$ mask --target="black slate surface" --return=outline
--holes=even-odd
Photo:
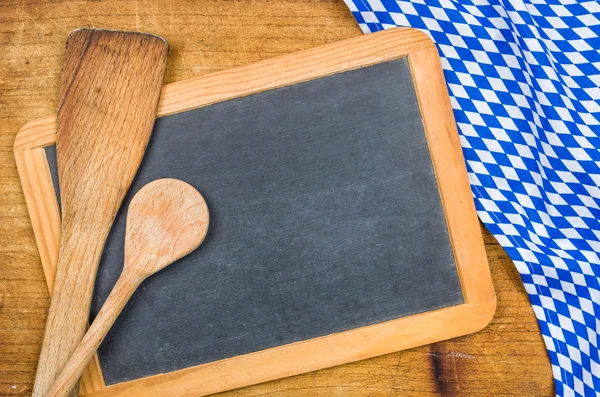
[[[123,207],[144,184],[161,177],[179,178],[195,186],[206,198],[211,216],[210,230],[202,247],[142,284],[101,346],[100,360],[107,385],[183,368],[452,305],[463,303],[462,295],[407,60],[401,59],[245,97],[158,119],[148,151]],[[125,214],[122,210],[108,239],[96,283],[92,311],[93,318],[115,282],[122,267]],[[52,172],[56,179],[55,147],[46,148]]]

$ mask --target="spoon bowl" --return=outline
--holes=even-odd
[[[208,208],[204,199],[198,191],[188,184],[182,181],[174,179],[160,179],[147,184],[135,195],[130,204],[127,219],[125,242],[125,263],[123,272],[137,275],[145,278],[161,270],[196,249],[203,241],[208,231],[209,219]]]

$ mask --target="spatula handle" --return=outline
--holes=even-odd
[[[95,267],[89,265],[99,262],[106,236],[99,236],[95,233],[75,234],[61,236],[61,246],[54,288],[34,385],[32,397],[45,397],[49,388],[85,333],[87,326],[94,281],[96,274]]]
[[[128,301],[141,282],[139,278],[127,276],[124,272],[115,285],[92,324],[52,386],[47,396],[50,397],[67,397],[77,383],[87,365]]]

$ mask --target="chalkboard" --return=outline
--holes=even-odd
[[[122,269],[126,206],[137,190],[154,179],[165,177],[182,179],[197,188],[206,198],[212,220],[206,240],[198,250],[142,284],[101,346],[98,354],[106,383],[112,384],[175,370],[444,307],[464,303],[439,194],[407,60],[399,59],[159,118],[142,165],[108,239],[99,270],[92,306],[92,318],[98,311]],[[52,174],[56,177],[55,146],[46,148]]]
[[[174,397],[207,395],[381,355],[476,332],[486,326],[495,314],[496,298],[439,55],[434,43],[420,30],[399,27],[162,86],[154,134],[148,152],[109,237],[99,271],[91,312],[92,320],[121,270],[125,213],[132,196],[145,184],[160,177],[174,177],[190,182],[206,196],[212,216],[208,238],[199,250],[143,283],[82,377],[81,392],[91,397],[142,397],[167,393]],[[25,123],[15,138],[13,150],[44,273],[51,294],[60,243],[60,209],[56,194],[56,115]]]

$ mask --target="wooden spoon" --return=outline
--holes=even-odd
[[[161,179],[147,184],[135,195],[129,207],[125,240],[125,249],[124,268],[118,280],[89,329],[48,393],[48,397],[67,396],[75,385],[100,344],[130,298],[142,281],[194,250],[201,244],[208,230],[209,216],[207,205],[199,192],[185,182],[173,179]]]
[[[67,41],[66,54],[60,84],[56,143],[59,180],[62,208],[61,242],[53,293],[33,391],[33,397],[45,397],[51,385],[84,335],[87,327],[91,300],[97,269],[106,239],[117,212],[139,166],[148,143],[154,122],[164,74],[168,45],[164,39],[148,34],[102,30],[81,29],[72,32]]]

